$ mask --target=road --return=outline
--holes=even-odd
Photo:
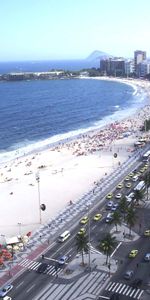
[[[56,276],[64,271],[60,266],[56,272],[54,261],[49,261],[46,259],[40,259],[36,261],[28,261],[26,258],[19,263],[27,270],[16,279],[13,282],[14,288],[9,294],[14,299],[18,300],[33,299],[37,297],[37,299],[42,290],[51,290],[55,285],[55,288],[59,286],[64,288],[68,286],[70,290],[68,283],[63,283],[63,280]],[[106,232],[109,232],[113,225],[106,224],[105,219],[107,214],[106,207],[106,194],[111,191],[115,194],[119,191],[116,189],[116,185],[121,182],[126,175],[137,167],[140,163],[135,160],[133,165],[128,163],[124,169],[122,168],[121,172],[116,173],[114,172],[115,177],[108,178],[108,182],[105,186],[105,188],[96,187],[94,193],[96,196],[95,204],[90,201],[90,216],[91,220],[90,224],[91,240],[92,246],[97,247],[99,243],[100,239],[102,239]],[[126,285],[126,282],[122,279],[122,275],[128,267],[132,268],[140,276],[148,276],[148,264],[142,261],[143,257],[146,252],[150,252],[149,245],[149,239],[144,239],[141,237],[136,243],[132,245],[132,241],[129,245],[124,244],[115,252],[114,258],[119,261],[119,268],[113,279],[113,286],[111,290],[109,284],[104,291],[104,295],[109,296],[115,291],[115,286],[114,282],[119,283],[120,287],[124,287],[120,284]],[[76,254],[75,237],[80,227],[79,222],[80,219],[83,215],[83,211],[76,217],[76,226],[71,227],[71,237],[64,243],[60,245],[57,241],[54,242],[52,247],[45,253],[45,256],[54,260],[57,260],[64,254],[70,255],[72,261]],[[143,230],[146,226],[150,227],[149,214],[149,209],[142,207],[144,208],[138,208],[140,217],[141,226],[140,230]],[[127,257],[129,251],[128,247],[131,248],[135,246],[142,250],[135,259],[131,260]],[[41,262],[48,262],[50,266],[47,274],[38,274],[36,271]],[[103,219],[99,222],[95,223],[92,219],[95,213],[102,213]],[[131,189],[124,188],[122,193],[128,194]],[[100,276],[102,283],[105,272],[101,272]],[[48,295],[46,299],[54,299],[56,297]],[[86,207],[85,208],[84,214],[88,214]],[[139,227],[134,229],[139,231]],[[140,296],[140,292],[136,294]],[[88,228],[88,225],[84,226]],[[88,276],[90,276],[89,272]],[[50,295],[51,291],[49,291]],[[132,187],[133,189],[133,182]],[[98,283],[98,276],[97,281]],[[67,294],[67,288],[66,289]]]

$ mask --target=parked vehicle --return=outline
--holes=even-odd
[[[125,272],[127,273],[124,274],[124,278],[128,280],[130,280],[133,276],[134,273],[133,270],[129,270]]]
[[[38,273],[44,273],[48,267],[49,265],[47,263],[43,263],[38,267],[37,272]]]

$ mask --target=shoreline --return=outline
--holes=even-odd
[[[40,202],[46,204],[46,211],[42,213],[42,219],[43,223],[57,216],[71,201],[75,202],[87,191],[94,188],[97,181],[104,177],[106,173],[110,174],[113,168],[117,168],[119,164],[121,164],[131,155],[134,150],[134,142],[145,133],[139,131],[140,127],[147,115],[150,117],[150,105],[147,105],[133,115],[120,121],[108,124],[102,128],[90,131],[77,138],[75,137],[66,143],[62,143],[52,148],[50,147],[44,150],[32,153],[21,157],[16,158],[0,166],[0,183],[1,199],[5,199],[1,210],[0,223],[1,234],[7,236],[18,235],[20,230],[22,234],[35,230],[39,225],[39,213],[38,184],[36,180],[37,173],[39,173],[40,179]],[[148,93],[147,89],[150,88],[147,81],[144,88],[142,86],[143,91]],[[113,154],[118,153],[117,159],[114,161]]]
[[[31,155],[35,153],[35,152],[39,152],[47,150],[47,149],[56,147],[59,145],[67,143],[76,139],[80,139],[83,135],[90,134],[94,132],[98,132],[99,130],[104,129],[111,123],[120,122],[125,119],[129,116],[134,116],[135,112],[135,111],[132,110],[136,109],[137,112],[141,107],[136,107],[138,108],[130,107],[128,112],[127,110],[129,109],[121,109],[121,114],[126,111],[127,115],[118,115],[118,111],[115,112],[111,115],[105,117],[101,120],[97,121],[98,125],[93,125],[90,127],[80,129],[76,129],[65,133],[55,135],[49,138],[44,139],[30,143],[19,148],[18,148],[16,143],[16,147],[15,149],[15,144],[10,147],[9,149],[13,148],[12,149],[12,150],[7,151],[1,150],[0,153],[0,166],[10,162],[14,160],[15,159],[22,158],[25,156]],[[79,77],[79,79],[96,80],[112,81],[116,81],[127,85],[132,87],[134,91],[133,95],[137,93],[137,89],[139,88],[139,80],[130,80],[106,77],[85,77],[81,76],[83,77]],[[135,83],[134,83],[130,81],[135,81]],[[142,110],[143,108],[143,104],[142,106]]]

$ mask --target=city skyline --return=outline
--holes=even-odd
[[[0,61],[39,60],[79,59],[85,59],[95,50],[106,52],[114,56],[132,57],[135,50],[142,50],[147,52],[147,56],[150,56],[149,47],[149,39],[147,27],[149,29],[149,12],[150,4],[148,0],[143,0],[141,8],[141,1],[137,0],[105,1],[93,0],[75,0],[54,0],[28,0],[24,1],[14,0],[12,2],[5,0],[1,5],[1,9],[0,13],[1,21],[0,32],[1,36]]]

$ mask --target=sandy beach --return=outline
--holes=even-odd
[[[140,128],[143,124],[145,119],[150,117],[150,106],[146,105],[141,111],[136,111],[134,115],[113,124],[109,124],[104,128],[91,132],[85,134],[81,137],[77,139],[42,151],[37,153],[23,156],[1,165],[0,170],[0,187],[1,201],[0,224],[0,234],[8,237],[20,234],[24,234],[35,229],[40,226],[39,201],[41,205],[43,202],[46,206],[46,211],[41,211],[42,217],[42,223],[46,222],[60,213],[69,203],[78,201],[79,197],[87,191],[94,188],[95,184],[103,177],[107,174],[111,173],[112,169],[117,167],[121,164],[135,151],[134,144],[142,134]],[[146,93],[150,98],[150,83],[145,81],[135,80],[119,80],[124,83],[134,85],[139,93]],[[114,158],[114,153],[117,153],[117,158]],[[38,184],[37,177],[40,179]]]

